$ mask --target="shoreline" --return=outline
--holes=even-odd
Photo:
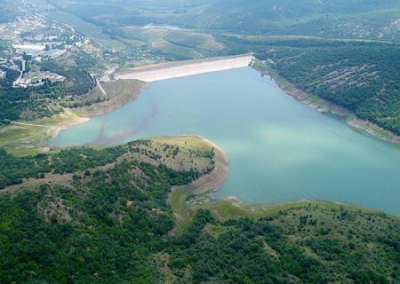
[[[346,124],[353,129],[371,137],[389,143],[396,145],[400,145],[400,136],[397,135],[371,122],[357,118],[355,115],[346,109],[340,106],[330,102],[324,99],[308,93],[299,88],[281,76],[274,70],[268,69],[265,70],[258,68],[254,64],[250,67],[252,68],[261,74],[270,76],[284,93],[290,96],[321,113],[327,113],[336,116]]]
[[[296,99],[321,113],[328,113],[336,116],[354,130],[359,131],[373,138],[396,145],[400,145],[400,137],[372,123],[357,118],[347,110],[330,102],[305,92],[282,77],[275,71],[261,64],[251,55],[242,55],[231,57],[211,58],[199,60],[177,61],[135,68],[138,72],[130,73],[132,72],[115,74],[117,79],[120,76],[129,76],[125,78],[108,82],[110,83],[129,82],[130,76],[137,76],[133,74],[142,74],[151,82],[160,80],[176,78],[206,73],[245,67],[249,66],[261,74],[269,75],[284,93]],[[64,113],[48,119],[32,123],[31,127],[37,126],[45,129],[44,133],[48,138],[40,141],[36,141],[34,147],[27,147],[15,148],[14,150],[29,150],[41,152],[50,150],[46,142],[50,139],[56,138],[61,132],[74,126],[88,122],[91,118],[111,112],[137,99],[148,86],[147,82],[137,81],[139,84],[136,90],[132,90],[129,95],[120,95],[116,97],[111,97],[109,101],[99,103],[84,108],[70,109],[66,108]],[[12,125],[29,127],[30,123],[20,122],[13,123]],[[225,153],[218,146],[208,140],[217,149],[222,153]],[[44,131],[38,131],[42,134]]]
[[[44,118],[33,121],[12,121],[10,124],[0,128],[0,147],[5,149],[9,153],[16,156],[29,156],[48,152],[52,149],[48,144],[49,140],[55,138],[62,131],[71,127],[90,121],[90,117],[80,116],[75,113],[75,112],[68,108],[65,108],[63,113],[57,114],[49,118]]]
[[[213,72],[222,71],[238,68],[249,67],[254,58],[252,55],[241,55],[237,56],[216,58],[210,58],[198,60],[191,60],[171,62],[151,65],[132,69],[133,70],[138,70],[138,72],[118,73],[114,74],[115,80],[109,81],[111,83],[120,80],[136,80],[142,82],[143,85],[140,85],[137,90],[133,90],[130,99],[126,100],[121,103],[111,101],[101,102],[87,107],[83,107],[75,109],[67,109],[67,111],[75,114],[78,118],[72,121],[68,121],[64,124],[53,126],[49,126],[47,132],[51,139],[56,138],[61,132],[74,126],[88,122],[94,117],[106,114],[112,112],[137,99],[145,89],[147,89],[149,83],[157,81],[183,77]],[[222,152],[224,151],[210,141],[211,143]],[[141,76],[141,78],[135,78]]]
[[[229,70],[238,68],[249,67],[254,59],[253,55],[243,55],[241,56],[214,58],[209,58],[205,60],[200,60],[180,61],[169,64],[158,64],[146,66],[144,67],[134,68],[129,71],[118,73],[114,75],[116,80],[120,80],[133,79],[142,81],[147,83],[170,79],[202,74],[221,71]]]
[[[204,143],[215,150],[216,154],[213,159],[215,162],[215,167],[211,173],[200,176],[198,179],[187,185],[172,187],[168,197],[168,201],[174,213],[176,220],[176,225],[167,235],[179,235],[189,227],[198,209],[205,209],[210,211],[214,216],[220,220],[225,220],[245,218],[260,218],[277,214],[286,210],[300,208],[319,208],[336,211],[347,211],[373,215],[378,214],[383,214],[393,219],[400,220],[399,216],[382,211],[378,209],[361,205],[340,202],[333,200],[311,199],[302,199],[285,201],[274,203],[260,203],[258,204],[248,203],[235,196],[231,196],[221,199],[214,199],[213,194],[223,185],[227,178],[229,173],[228,158],[225,152],[217,145],[208,139],[198,135],[178,135],[177,137],[197,137]]]
[[[61,132],[67,129],[90,121],[92,117],[87,117],[76,115],[78,116],[70,121],[69,121],[64,124],[55,126],[49,126],[47,133],[51,138],[51,139],[56,138],[59,134]],[[75,113],[73,111],[69,110],[68,111]]]
[[[214,149],[215,157],[214,156],[215,167],[213,171],[209,174],[201,177],[195,181],[191,184],[195,189],[194,194],[200,194],[208,192],[214,192],[218,191],[221,186],[225,183],[229,175],[229,159],[225,151],[216,144],[210,140],[199,135],[194,135],[192,136],[197,137],[202,141]]]

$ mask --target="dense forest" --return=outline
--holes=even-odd
[[[7,180],[15,172],[24,184],[6,187],[7,193],[0,196],[0,283],[7,283],[369,283],[396,283],[400,281],[400,222],[383,214],[371,214],[320,208],[314,205],[285,210],[275,215],[256,219],[220,220],[209,211],[200,209],[187,229],[179,235],[172,233],[176,220],[167,199],[172,186],[186,184],[211,170],[210,166],[203,167],[186,165],[188,170],[168,167],[168,161],[181,158],[180,153],[190,154],[192,160],[213,158],[209,151],[188,151],[183,148],[164,144],[156,149],[155,144],[147,141],[139,141],[122,146],[100,150],[77,148],[29,158],[16,158],[2,153],[2,168],[13,166],[11,171],[3,173],[2,180]],[[160,156],[166,151],[167,161]]]

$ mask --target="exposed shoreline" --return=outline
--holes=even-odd
[[[227,155],[225,151],[216,144],[210,140],[198,135],[194,135],[192,136],[197,137],[212,148],[214,149],[215,157],[214,156],[215,165],[214,170],[209,174],[201,177],[197,180],[192,183],[193,188],[195,189],[194,194],[201,194],[206,192],[213,191],[213,192],[218,191],[220,187],[224,184],[227,179],[229,175],[229,160]]]
[[[142,80],[145,82],[151,82],[212,72],[247,67],[251,67],[262,74],[266,74],[272,77],[281,90],[305,104],[322,113],[329,113],[339,117],[350,127],[380,140],[393,144],[400,145],[400,136],[397,135],[373,123],[358,118],[347,109],[305,92],[288,81],[272,70],[265,71],[257,68],[253,62],[258,61],[251,55],[240,55],[236,56],[219,58],[210,58],[199,60],[179,61],[134,68],[129,71],[116,74],[115,79],[133,79]]]
[[[177,64],[172,65],[164,64],[160,65],[160,64],[137,68],[132,69],[127,72],[115,74],[115,80],[136,79],[145,82],[152,82],[195,75],[213,72],[222,71],[239,68],[248,67],[255,58],[251,55],[242,55],[244,56],[239,56],[219,58],[210,58],[206,60],[187,61],[177,62]]]
[[[373,123],[358,118],[348,110],[342,107],[318,97],[312,95],[304,91],[288,81],[272,70],[262,70],[253,65],[252,68],[261,74],[269,75],[273,79],[280,89],[290,96],[309,106],[317,111],[321,113],[328,113],[336,116],[343,120],[348,126],[380,140],[397,145],[400,145],[400,136],[397,135]]]
[[[248,67],[254,59],[254,57],[250,55],[245,55],[241,56],[237,56],[217,58],[211,58],[200,60],[192,60],[175,62],[171,62],[140,67],[133,69],[139,71],[116,74],[114,75],[116,79],[127,80],[138,80],[144,82],[139,86],[137,90],[133,90],[129,99],[121,102],[103,102],[92,105],[88,107],[68,110],[70,112],[76,113],[78,117],[72,121],[69,121],[64,124],[49,127],[47,133],[52,138],[57,137],[60,132],[74,126],[88,122],[93,117],[106,114],[116,110],[122,107],[126,104],[133,101],[148,87],[147,82],[154,82],[160,80],[176,78],[199,74],[207,73],[245,67]],[[148,81],[135,78],[139,74],[144,74],[144,77],[149,78]]]
[[[218,219],[223,220],[246,218],[259,218],[273,215],[285,210],[299,208],[312,208],[312,207],[338,211],[361,212],[365,214],[383,214],[397,220],[399,217],[391,214],[387,214],[380,210],[359,205],[326,200],[302,199],[277,203],[255,204],[248,203],[235,196],[230,196],[223,199],[215,199],[212,193],[218,191],[228,177],[229,171],[229,162],[226,153],[217,145],[213,142],[205,138],[198,135],[180,135],[175,137],[179,138],[196,137],[215,151],[215,155],[213,159],[215,163],[215,167],[211,173],[203,175],[191,183],[186,185],[173,187],[168,197],[168,201],[174,213],[177,222],[174,228],[169,233],[169,235],[179,235],[189,227],[198,209],[206,209],[211,211]]]
[[[118,102],[115,103],[107,101],[92,105],[88,107],[68,110],[70,112],[76,113],[78,117],[75,119],[56,126],[52,126],[48,127],[47,134],[52,138],[56,138],[60,132],[74,126],[88,122],[93,117],[109,113],[136,99],[147,87],[147,83],[163,80],[213,72],[233,69],[238,68],[248,67],[255,58],[250,55],[237,56],[217,58],[211,58],[199,60],[193,60],[156,64],[132,69],[137,71],[115,74],[114,77],[118,80],[137,80],[145,83],[135,91],[132,91],[133,95],[130,99],[121,104]]]
[[[322,113],[330,113],[344,120],[349,126],[366,134],[387,142],[400,145],[400,137],[372,123],[355,118],[350,112],[343,108],[307,93],[292,84],[272,70],[263,70],[263,68],[258,68],[254,63],[255,58],[251,55],[238,56],[185,61],[171,62],[135,68],[128,72],[116,74],[115,78],[123,80],[130,79],[139,79],[139,77],[147,82],[151,82],[206,73],[246,67],[250,66],[261,74],[265,74],[271,76],[282,91],[309,106]],[[123,106],[127,103],[133,101],[146,89],[147,85],[139,87],[129,99],[113,102],[115,98],[111,98],[111,103],[107,101],[99,104],[92,105],[85,111],[81,109],[66,109],[65,118],[63,119],[55,118],[59,123],[52,123],[50,118],[48,123],[39,124],[34,126],[43,126],[46,130],[46,134],[51,138],[57,137],[59,133],[71,127],[88,122],[92,117],[111,112]],[[46,145],[37,145],[37,149],[50,150]],[[224,151],[213,144],[222,153]]]
[[[76,118],[74,118],[61,125],[51,126],[48,127],[47,134],[52,138],[56,138],[60,132],[74,126],[82,124],[90,121],[91,119],[91,117],[78,116],[77,114]],[[72,112],[69,110],[67,110],[67,112]]]

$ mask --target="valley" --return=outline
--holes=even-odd
[[[400,282],[400,213],[398,203],[400,199],[400,85],[399,66],[400,6],[395,0],[372,1],[256,0],[251,2],[242,0],[114,0],[5,0],[0,3],[0,220],[0,283],[11,283],[336,283],[363,284]]]

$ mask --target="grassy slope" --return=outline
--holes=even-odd
[[[122,40],[138,44],[139,42],[139,46],[147,46],[155,55],[160,54],[166,56],[169,60],[178,59],[192,59],[215,55],[216,54],[224,49],[224,46],[217,42],[212,35],[183,29],[176,30],[160,27],[152,27],[124,26],[117,29]]]
[[[55,136],[59,131],[74,125],[86,122],[88,117],[100,115],[113,111],[136,99],[146,87],[146,84],[133,80],[119,80],[117,81],[103,82],[101,83],[107,94],[105,97],[97,88],[87,94],[77,97],[76,101],[82,104],[89,103],[91,105],[72,109],[64,109],[64,113],[47,118],[31,121],[26,121],[15,122],[7,126],[0,128],[0,147],[5,149],[14,155],[23,156],[36,154],[48,151],[47,144],[47,140]],[[100,102],[94,103],[98,98]]]
[[[159,39],[153,42],[152,41],[152,46],[155,50],[161,54],[163,54],[172,58],[181,59],[196,59],[204,57],[198,52],[190,48],[188,48],[176,45],[164,39]]]
[[[6,150],[10,153],[17,156],[23,156],[32,155],[48,151],[46,142],[56,133],[61,129],[84,122],[86,119],[67,109],[64,113],[55,116],[34,121],[22,122],[16,122],[4,127],[0,129],[0,147]]]
[[[102,94],[98,87],[93,91],[78,98],[79,102],[83,103],[88,102],[95,101],[100,98],[100,102],[92,104],[88,106],[81,107],[74,110],[78,115],[84,116],[96,116],[108,113],[121,107],[130,102],[134,101],[147,86],[145,83],[134,80],[118,80],[116,81],[100,82],[106,93],[106,95]]]

